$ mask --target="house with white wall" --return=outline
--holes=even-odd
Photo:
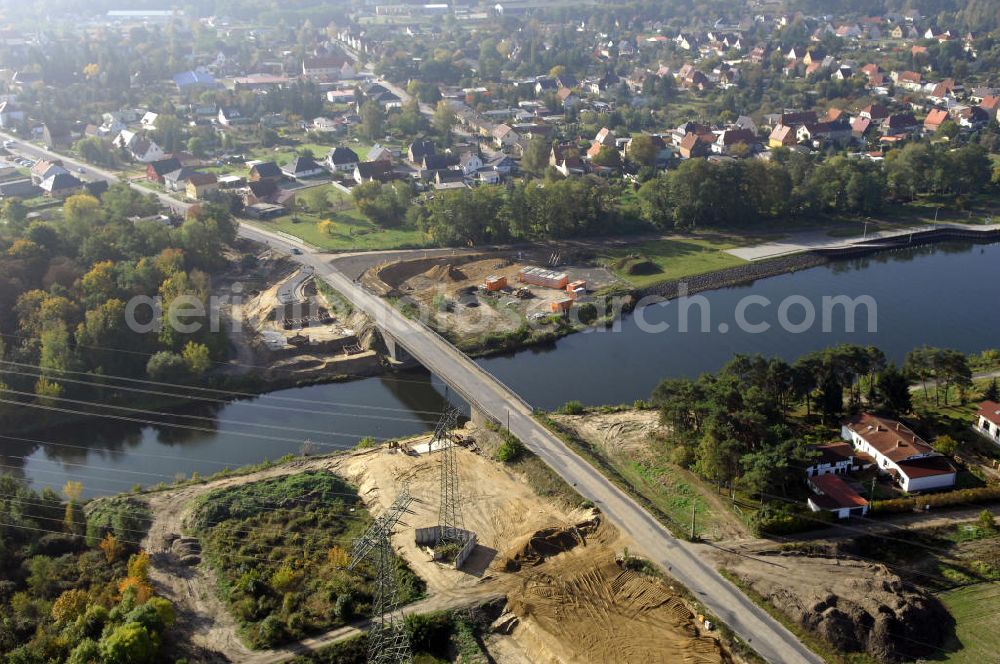
[[[818,454],[806,468],[807,477],[821,476],[828,474],[845,475],[855,469],[854,447],[848,443],[839,441],[817,446],[814,449]]]
[[[851,443],[857,452],[872,456],[880,472],[891,475],[903,490],[910,492],[950,488],[955,485],[957,471],[949,461],[902,423],[864,412],[843,423],[842,438]]]
[[[808,507],[814,512],[827,511],[834,513],[836,517],[841,519],[853,516],[863,516],[868,513],[869,503],[837,475],[827,474],[809,478],[808,482],[813,493],[807,500]]]
[[[1000,403],[988,400],[979,404],[979,409],[976,416],[976,420],[975,429],[982,435],[988,438],[996,444],[1000,444]]]

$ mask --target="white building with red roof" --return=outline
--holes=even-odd
[[[863,516],[868,513],[869,503],[843,480],[840,476],[833,474],[827,474],[809,478],[808,482],[814,494],[808,498],[807,503],[813,512],[825,511],[833,512],[839,519],[848,518],[852,516]]]
[[[980,403],[975,426],[978,432],[988,438],[995,443],[1000,444],[1000,404],[994,401],[987,400]]]
[[[842,437],[853,445],[856,451],[870,455],[881,472],[891,475],[903,490],[909,492],[949,488],[955,485],[957,471],[949,461],[902,423],[867,413],[862,413],[842,425]]]

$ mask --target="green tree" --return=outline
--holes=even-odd
[[[932,447],[938,452],[949,457],[954,456],[960,444],[955,439],[948,435],[942,435],[937,437]]]
[[[549,166],[549,162],[551,146],[546,140],[540,137],[536,137],[529,140],[524,150],[521,162],[521,168],[530,174],[537,176],[541,175]]]
[[[133,622],[121,625],[110,631],[101,640],[99,644],[100,653],[103,661],[107,664],[144,664],[154,662],[158,648],[156,642],[145,626],[138,623]]]
[[[146,366],[146,372],[149,377],[153,379],[165,382],[175,382],[187,379],[189,376],[186,363],[181,355],[177,353],[166,351],[160,351],[151,356]]]
[[[910,382],[904,373],[897,369],[894,365],[890,365],[880,372],[877,383],[876,392],[879,401],[895,414],[900,415],[912,412],[912,398],[910,388]]]
[[[441,144],[447,146],[451,144],[453,128],[456,122],[456,114],[451,104],[443,100],[438,102],[431,120],[432,127],[439,138]]]
[[[592,160],[594,164],[610,168],[617,169],[621,169],[621,156],[616,148],[609,146],[602,146],[598,154],[594,156]]]
[[[361,107],[359,112],[360,122],[358,129],[359,133],[364,137],[370,140],[376,140],[380,139],[384,136],[385,120],[385,113],[381,105],[373,101],[366,101]]]
[[[632,137],[628,147],[628,158],[633,162],[641,166],[655,166],[659,150],[655,144],[651,136],[647,134],[640,134]]]
[[[195,376],[201,376],[211,368],[211,361],[209,348],[206,345],[189,341],[184,347],[181,355],[185,366],[190,373]]]

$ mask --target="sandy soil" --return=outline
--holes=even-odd
[[[943,643],[947,630],[948,614],[938,600],[901,579],[883,565],[853,559],[796,555],[769,555],[747,556],[719,555],[720,562],[793,620],[815,631],[841,651],[865,651],[880,661],[896,661],[903,655],[905,659],[933,654],[936,645]]]
[[[428,599],[418,603],[420,610],[436,610],[504,596],[517,627],[487,638],[496,661],[505,663],[538,662],[728,662],[712,635],[700,636],[697,620],[664,583],[620,569],[614,557],[628,546],[628,540],[591,510],[568,510],[538,496],[523,477],[465,447],[458,448],[461,504],[465,527],[476,532],[480,544],[462,571],[438,564],[414,542],[413,529],[438,523],[440,455],[412,456],[399,449],[380,447],[336,456],[300,459],[260,472],[154,494],[149,498],[154,520],[144,545],[153,555],[152,578],[157,590],[176,604],[182,639],[192,645],[191,661],[213,661],[204,651],[220,653],[214,661],[275,662],[287,660],[296,649],[317,647],[356,632],[350,629],[337,630],[278,651],[251,652],[239,640],[235,623],[215,593],[215,580],[205,564],[185,568],[165,547],[170,535],[180,533],[193,499],[207,491],[310,470],[328,470],[359,486],[359,494],[375,515],[386,509],[405,483],[417,500],[393,537],[393,547],[426,583]],[[404,448],[427,441],[427,436],[404,441]]]
[[[579,438],[602,449],[609,457],[636,460],[642,460],[652,455],[652,436],[663,433],[656,410],[626,410],[608,413],[592,412],[581,415],[551,414],[552,419]],[[674,468],[674,476],[698,492],[709,508],[711,518],[705,523],[705,529],[699,534],[708,539],[731,543],[748,539],[749,532],[744,523],[732,513],[731,509],[720,496],[691,473],[681,468]]]
[[[528,265],[545,264],[514,261],[496,257],[491,257],[468,262],[435,265],[401,282],[398,286],[399,290],[420,302],[422,306],[433,308],[439,326],[463,334],[480,334],[493,331],[511,331],[520,326],[527,316],[537,313],[550,314],[550,303],[567,296],[564,291],[533,286],[529,288],[532,297],[523,300],[513,297],[513,290],[524,285],[517,282],[517,275],[522,268]],[[566,272],[571,282],[580,279],[588,281],[588,291],[614,282],[614,277],[603,268],[590,268],[570,265],[558,267],[558,271]],[[477,288],[485,282],[486,278],[493,275],[506,277],[509,288],[497,294],[490,304],[490,296],[485,294],[466,294],[464,290]],[[452,311],[441,310],[439,306],[442,300],[453,304]],[[478,306],[467,306],[467,302],[477,302]]]

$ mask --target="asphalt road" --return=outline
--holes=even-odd
[[[632,538],[641,552],[686,586],[713,614],[743,639],[766,660],[775,664],[820,664],[824,661],[806,648],[795,636],[758,607],[718,573],[710,561],[711,548],[678,540],[632,499],[533,418],[531,406],[493,376],[433,332],[408,318],[383,300],[369,293],[333,266],[328,255],[316,253],[303,243],[242,223],[239,235],[287,253],[300,264],[312,267],[316,274],[349,299],[355,307],[367,313],[383,331],[387,332],[406,348],[423,366],[446,382],[480,411],[499,423],[509,425],[511,432],[581,494],[595,503],[609,520]],[[73,168],[84,167],[90,177],[119,180],[114,174],[18,141],[14,149],[23,155],[57,157]],[[169,206],[182,210],[188,207],[164,195],[159,195]]]

